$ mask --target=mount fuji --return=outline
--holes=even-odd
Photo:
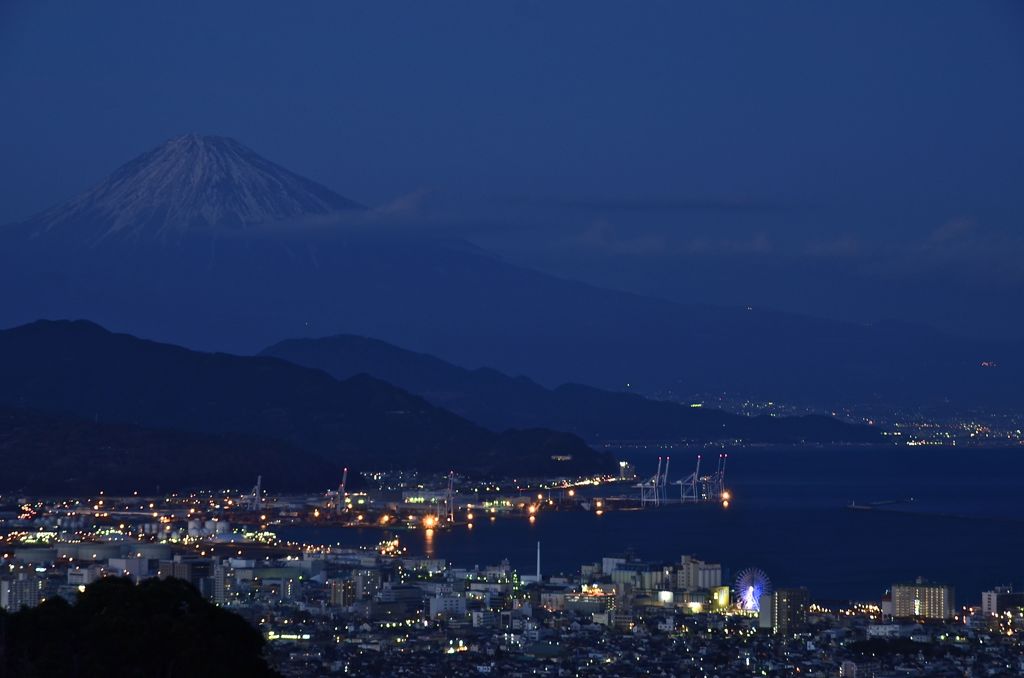
[[[245,230],[254,226],[362,209],[357,203],[265,159],[232,138],[191,134],[174,138],[125,164],[98,185],[67,203],[43,212],[20,226],[28,236],[91,245],[110,239],[176,241],[187,235],[223,235]]]

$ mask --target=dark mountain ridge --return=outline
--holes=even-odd
[[[105,422],[218,434],[245,434],[280,440],[335,464],[364,469],[413,468],[428,471],[445,471],[452,468],[467,474],[534,474],[570,475],[611,469],[611,459],[590,449],[576,436],[545,430],[492,432],[375,378],[360,374],[340,382],[324,372],[273,358],[204,353],[113,333],[86,321],[42,321],[0,332],[0,405],[92,418]]]
[[[93,495],[102,490],[110,494],[145,493],[202,489],[247,488],[255,482],[256,474],[264,475],[270,492],[303,491],[328,488],[337,474],[336,466],[319,457],[277,440],[236,434],[204,434],[112,424],[18,409],[0,408],[0,456],[5,470],[0,476],[0,491],[61,496]]]
[[[825,416],[781,417],[747,417],[710,409],[686,407],[675,403],[650,400],[634,394],[610,392],[577,384],[566,384],[550,390],[525,377],[514,378],[492,369],[467,370],[429,355],[412,352],[377,340],[347,334],[317,339],[286,340],[267,348],[261,354],[324,370],[340,380],[362,372],[392,383],[489,428],[549,427],[574,433],[592,443],[633,440],[695,442],[737,439],[750,443],[861,443],[881,441],[878,431],[867,427],[850,425]]]

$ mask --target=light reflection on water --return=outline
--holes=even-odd
[[[434,535],[435,531],[433,528],[429,528],[422,531],[423,537],[423,552],[426,557],[431,558],[435,557],[434,542]]]

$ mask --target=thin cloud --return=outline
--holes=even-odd
[[[689,197],[667,196],[630,196],[572,197],[546,196],[534,197],[513,196],[502,199],[508,204],[537,207],[544,207],[588,211],[623,212],[741,212],[775,212],[795,209],[794,205],[762,199],[738,197]]]

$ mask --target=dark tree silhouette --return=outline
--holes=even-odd
[[[187,581],[150,579],[135,586],[129,579],[107,578],[88,586],[73,606],[60,598],[44,601],[38,607],[0,616],[0,677],[25,677],[64,676],[70,678],[104,675],[113,678],[232,676],[264,677],[278,675],[268,667],[262,655],[264,638],[240,616],[209,603]]]

